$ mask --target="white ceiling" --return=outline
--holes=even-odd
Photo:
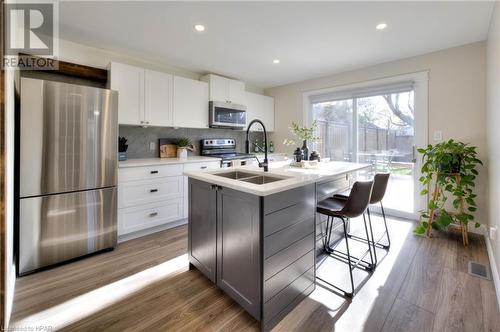
[[[494,2],[471,2],[185,2],[60,2],[60,38],[96,47],[121,52],[146,60],[175,66],[202,73],[211,72],[239,79],[263,88],[285,84],[430,52],[486,39]],[[194,32],[193,25],[198,23],[205,25],[207,30],[202,33]],[[386,31],[376,31],[375,26],[382,21],[388,24]],[[277,66],[271,62],[278,57],[282,62]]]

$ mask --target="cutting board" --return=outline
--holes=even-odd
[[[171,139],[166,139],[160,138],[159,140],[159,144],[160,158],[175,158],[177,155],[177,145],[173,144]]]

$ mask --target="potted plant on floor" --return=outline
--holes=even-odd
[[[477,155],[476,147],[451,139],[435,145],[429,145],[425,148],[421,148],[417,150],[422,156],[422,175],[419,180],[424,187],[420,195],[428,195],[430,187],[434,180],[434,189],[431,194],[427,210],[421,212],[421,224],[413,231],[417,234],[426,234],[431,237],[432,229],[442,230],[454,223],[461,225],[465,245],[466,243],[468,223],[474,220],[473,213],[477,210],[476,195],[474,191],[475,181],[478,174],[477,166],[482,164]],[[458,212],[447,211],[445,207],[447,200],[447,194],[453,198],[452,205]],[[481,226],[476,222],[475,227]]]
[[[192,152],[196,150],[195,149],[191,141],[188,137],[181,137],[176,140],[175,143],[177,147],[177,157],[182,159],[186,159],[187,157],[187,152],[188,150]]]

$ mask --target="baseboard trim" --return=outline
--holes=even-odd
[[[118,237],[118,243],[120,243],[152,234],[158,232],[176,227],[187,224],[188,220],[189,219],[184,219],[180,220],[163,225],[158,226],[135,232],[127,234],[122,235]]]
[[[487,250],[492,277],[497,298],[497,303],[499,307],[499,311],[500,309],[500,278],[496,264],[493,252],[493,249],[489,238],[486,234],[484,235],[487,248]]]

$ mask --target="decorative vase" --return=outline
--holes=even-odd
[[[303,160],[309,160],[309,150],[307,145],[307,141],[305,140],[303,140],[303,145],[301,149],[303,153]]]
[[[187,149],[183,147],[178,147],[177,150],[177,157],[181,159],[187,159]]]
[[[127,153],[126,151],[124,152],[119,152],[118,155],[118,159],[119,161],[123,161],[127,160]]]
[[[301,162],[303,158],[303,154],[301,149],[299,148],[297,148],[294,152],[294,161],[297,162]]]

